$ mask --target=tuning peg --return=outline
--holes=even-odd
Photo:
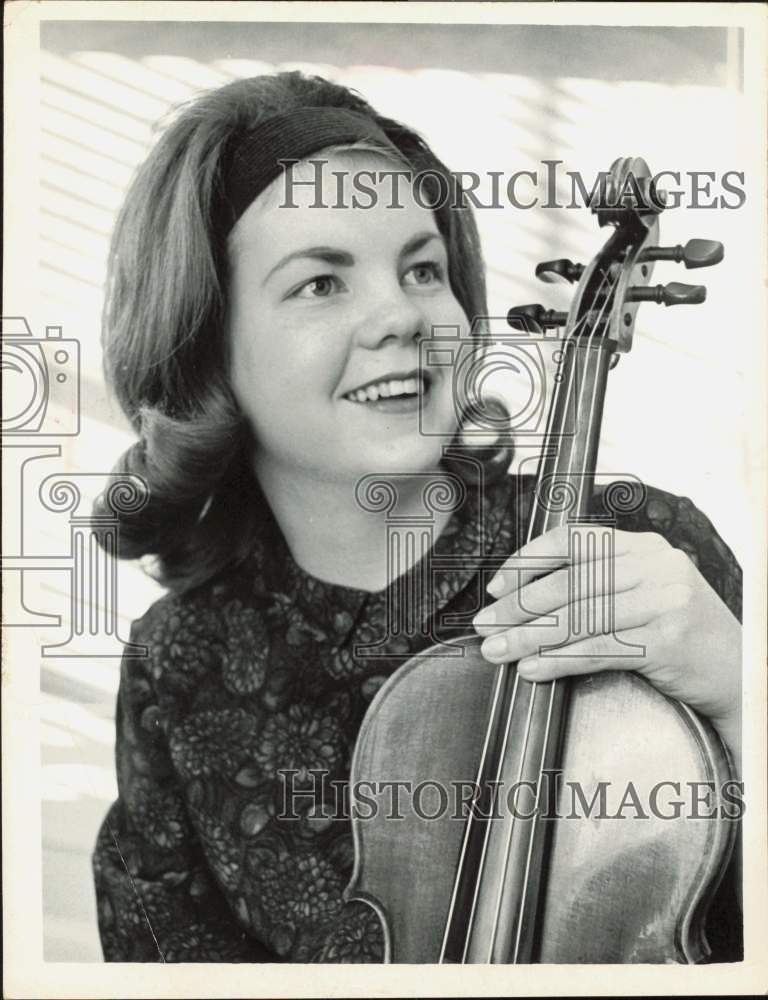
[[[706,298],[706,287],[699,285],[690,285],[679,283],[668,283],[670,284],[644,287],[630,287],[627,291],[626,302],[654,302],[668,306],[680,304],[699,304],[704,302]]]
[[[568,259],[563,258],[558,260],[543,262],[537,265],[535,271],[536,277],[547,283],[567,282],[572,283],[579,280],[584,270],[584,265],[575,263]]]
[[[715,241],[696,239],[690,239],[685,246],[679,245],[667,248],[659,247],[650,247],[641,252],[639,256],[639,261],[673,261],[678,263],[683,262],[687,269],[692,269],[716,265],[724,259],[724,249],[723,244]]]
[[[531,304],[515,307],[509,310],[507,320],[510,326],[517,328],[524,324],[526,320],[531,320],[544,330],[566,325],[568,313],[548,309],[539,304]]]

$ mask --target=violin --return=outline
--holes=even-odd
[[[383,927],[387,963],[698,963],[710,955],[703,928],[707,907],[729,861],[736,831],[722,791],[732,775],[728,752],[711,726],[687,706],[664,695],[634,671],[612,671],[535,683],[518,676],[514,663],[490,664],[480,654],[481,639],[475,633],[413,657],[389,678],[370,705],[357,740],[349,777],[355,865],[345,899],[363,901],[375,909]],[[650,285],[654,261],[673,260],[695,269],[721,261],[722,244],[697,239],[677,248],[658,247],[658,218],[665,204],[643,159],[618,159],[611,167],[604,191],[592,193],[590,208],[609,237],[587,267],[562,259],[538,265],[537,276],[578,285],[568,314],[529,304],[509,311],[508,322],[514,329],[538,333],[563,327],[559,366],[528,524],[528,541],[559,525],[590,524],[590,534],[572,533],[572,544],[592,544],[610,569],[610,525],[590,518],[603,406],[609,371],[631,346],[638,303],[703,303],[707,292],[701,285]],[[387,789],[402,781],[432,792],[433,802],[391,814],[382,790],[374,816],[362,815],[357,789]],[[627,789],[636,810],[628,815],[598,808],[606,789]],[[625,483],[613,483],[604,494],[621,508],[636,493]],[[461,787],[461,809],[438,809],[445,789]],[[670,794],[694,788],[693,808],[674,808]],[[597,610],[592,628],[611,636],[610,609]],[[637,814],[637,805],[655,798],[665,806]]]

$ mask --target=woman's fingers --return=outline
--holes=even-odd
[[[488,592],[498,599],[570,563],[573,557],[570,549],[573,532],[582,534],[583,545],[578,546],[576,561],[592,561],[588,541],[590,535],[594,535],[596,525],[577,525],[571,524],[557,527],[530,541],[508,559],[488,585]],[[618,559],[627,555],[650,555],[670,548],[669,543],[659,534],[648,532],[629,532],[613,530],[613,558]]]
[[[613,596],[605,601],[585,600],[563,605],[554,613],[513,627],[503,629],[485,639],[481,648],[482,655],[491,662],[519,661],[528,657],[548,657],[553,655],[552,647],[566,644],[568,660],[581,655],[574,647],[585,640],[584,635],[594,635],[604,649],[605,643],[615,639],[617,633],[644,626],[664,612],[667,602],[666,589],[643,588]],[[582,672],[589,671],[589,664],[584,664]],[[609,630],[608,636],[602,634],[605,629]]]
[[[559,656],[557,650],[547,651],[545,655],[530,655],[517,662],[517,668],[521,676],[530,681],[545,682],[567,676],[573,676],[610,670],[627,670],[640,671],[648,665],[648,651],[649,630],[646,625],[624,630],[614,635],[599,635],[568,645]]]
[[[498,599],[473,621],[483,638],[482,655],[492,663],[516,662],[521,676],[531,681],[549,681],[566,676],[620,669],[638,671],[661,692],[688,705],[711,719],[734,753],[738,755],[741,695],[740,624],[686,554],[656,534],[613,531],[613,543],[603,552],[601,539],[594,525],[568,526],[549,531],[528,544],[506,562],[496,579],[497,587],[488,587]]]
[[[599,560],[580,563],[555,570],[518,588],[514,586],[500,599],[484,608],[472,621],[479,635],[486,636],[550,615],[567,605],[590,597],[602,604],[605,600],[612,600],[615,595],[633,590],[652,580],[661,587],[665,584],[674,566],[674,554],[678,551],[670,548],[668,557],[666,552],[625,552],[608,561]]]

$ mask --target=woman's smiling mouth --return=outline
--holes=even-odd
[[[406,372],[383,376],[345,394],[343,398],[347,401],[385,412],[392,413],[407,413],[415,411],[428,396],[431,379],[420,371]]]

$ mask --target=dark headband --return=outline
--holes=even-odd
[[[240,138],[228,161],[222,168],[222,235],[227,236],[247,207],[286,169],[279,161],[298,161],[326,147],[361,141],[369,141],[388,147],[401,157],[401,153],[379,125],[365,115],[344,108],[320,107],[300,109],[271,117]]]

